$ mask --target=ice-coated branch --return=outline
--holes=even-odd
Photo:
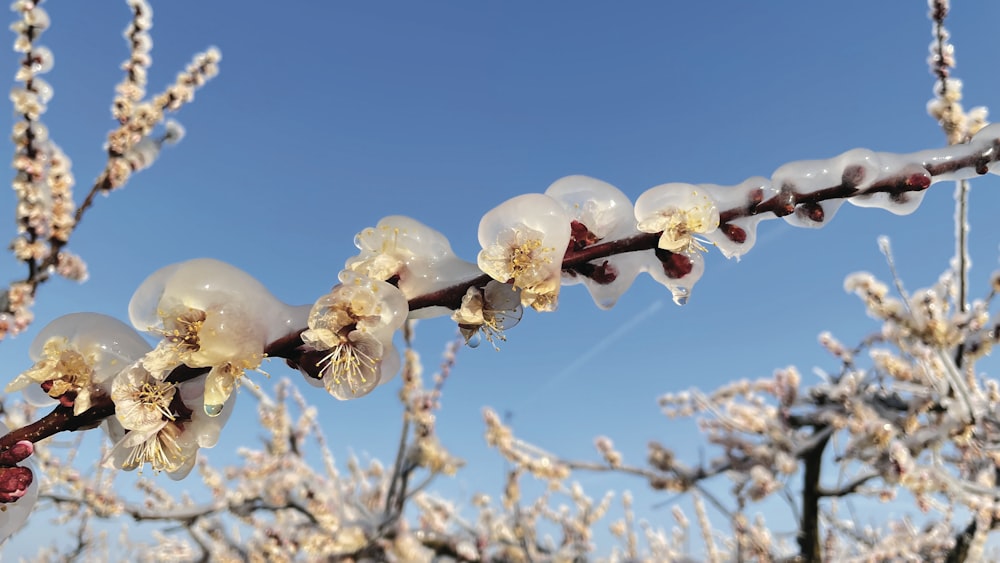
[[[969,178],[1000,170],[996,163],[1000,157],[1000,125],[987,128],[970,144],[901,155],[857,149],[830,160],[792,162],[776,170],[770,181],[759,176],[734,186],[667,184],[673,189],[708,193],[718,211],[718,223],[711,239],[727,256],[739,256],[749,250],[755,239],[755,227],[759,221],[781,217],[796,226],[819,227],[831,218],[843,200],[864,207],[881,207],[897,214],[911,213],[920,202],[923,190],[940,181]],[[664,231],[635,232],[632,236],[610,240],[601,239],[591,240],[575,235],[562,260],[562,270],[597,278],[602,265],[601,260],[617,255],[658,249]],[[408,298],[410,311],[440,306],[457,309],[470,286],[484,286],[491,278],[484,273],[467,281]],[[670,276],[670,262],[690,262],[692,253],[671,251],[659,247]],[[683,279],[688,273],[671,279]]]
[[[844,201],[904,213],[914,210],[925,189],[935,182],[1000,171],[1000,124],[985,128],[967,144],[900,155],[856,149],[829,160],[792,162],[777,169],[770,180],[756,177],[735,186],[667,184],[648,190],[638,200],[634,214],[625,195],[608,185],[583,176],[559,180],[546,194],[531,194],[530,209],[544,211],[544,217],[533,220],[519,197],[487,214],[481,227],[480,268],[454,257],[444,236],[408,218],[390,218],[357,236],[361,255],[348,261],[339,285],[306,313],[304,307],[286,307],[247,274],[215,261],[198,260],[165,268],[151,276],[137,292],[130,307],[133,325],[163,338],[152,352],[137,346],[123,356],[165,384],[162,409],[178,423],[195,410],[217,415],[246,371],[256,369],[263,357],[280,357],[341,399],[360,397],[395,374],[399,362],[391,338],[405,318],[452,312],[463,331],[499,336],[519,319],[522,304],[546,310],[555,306],[559,285],[584,279],[600,304],[610,306],[642,268],[683,298],[702,271],[703,240],[729,256],[742,256],[753,244],[757,222],[781,217],[798,226],[822,226]],[[72,383],[52,385],[69,377],[56,361],[63,349],[41,350],[55,337],[67,337],[58,330],[43,332],[35,346],[41,365],[21,378],[18,389],[33,381],[48,386],[48,395],[76,408],[72,418],[75,429],[93,425],[116,410],[110,383],[124,376],[109,372],[99,377],[105,383],[95,391],[74,373]],[[203,381],[204,396],[192,395],[171,407],[172,388],[192,381]],[[61,409],[44,424],[45,434],[71,429]],[[0,450],[41,433],[16,431],[0,439]],[[559,237],[549,240],[543,230],[557,229]],[[79,397],[86,398],[94,408],[80,409]],[[113,333],[131,330],[115,326]],[[574,217],[563,209],[579,210]]]

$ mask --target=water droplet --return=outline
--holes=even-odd
[[[466,338],[466,344],[471,348],[476,348],[480,345],[482,341],[482,337],[480,331],[478,330]]]
[[[222,413],[223,405],[213,405],[205,404],[204,409],[206,414],[211,417],[215,417]]]
[[[682,306],[686,304],[688,300],[690,291],[686,288],[675,288],[671,290],[674,303],[680,306]]]

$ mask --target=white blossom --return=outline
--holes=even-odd
[[[551,197],[540,194],[526,194],[510,199],[485,214],[479,225],[479,241],[483,249],[478,256],[478,263],[481,270],[501,283],[510,283],[521,292],[521,303],[540,311],[551,311],[556,309],[560,283],[562,260],[570,240],[570,220],[561,204]]]
[[[114,375],[148,351],[150,347],[133,329],[114,318],[95,313],[75,313],[58,318],[45,326],[32,343],[30,355],[36,362],[32,367],[16,377],[6,388],[7,393],[24,389],[29,400],[37,404],[48,404],[44,399],[56,399],[64,404],[73,406],[74,414],[78,415],[91,407],[93,395],[107,395],[110,391],[110,382]]]
[[[403,325],[408,310],[406,298],[397,288],[383,281],[375,280],[351,271],[343,271],[340,277],[342,282],[317,301],[309,314],[308,329],[302,333],[302,341],[314,350],[326,353],[315,366],[320,368],[319,376],[327,390],[335,397],[342,400],[357,398],[371,392],[376,386],[394,376],[399,367],[399,357],[392,343],[393,334]]]
[[[287,318],[294,316],[294,310],[280,302],[261,284],[248,274],[226,263],[210,259],[197,259],[163,268],[146,279],[133,296],[129,306],[130,319],[135,327],[162,337],[157,346],[143,361],[143,366],[152,373],[163,374],[180,365],[211,368],[206,385],[204,409],[212,415],[218,415],[222,406],[238,384],[246,371],[258,369],[264,357],[266,344],[284,333]]]

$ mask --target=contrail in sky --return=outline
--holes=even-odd
[[[648,308],[621,325],[564,368],[553,375],[520,403],[508,410],[514,412],[525,407],[546,391],[551,389],[561,382],[575,373],[592,360],[597,355],[604,352],[609,346],[623,337],[664,307],[665,301],[661,299],[651,304]]]
[[[589,362],[597,355],[604,352],[608,347],[630,332],[665,306],[666,301],[661,299],[656,301],[647,309],[621,325],[574,361],[548,379],[530,395],[508,410],[513,413],[532,403],[546,391],[550,390],[572,375]],[[790,232],[792,228],[776,228],[769,231],[757,239],[755,247],[771,243],[776,239],[785,235]],[[733,259],[718,265],[718,269],[735,267],[737,261]],[[710,271],[707,275],[711,275]]]

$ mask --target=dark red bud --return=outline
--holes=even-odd
[[[864,167],[857,165],[845,167],[842,176],[842,185],[849,187],[855,187],[864,181],[866,173]]]
[[[691,272],[693,268],[693,264],[690,258],[683,254],[675,253],[660,249],[656,249],[656,256],[661,260],[665,274],[672,279],[678,279],[682,278]]]
[[[914,187],[921,189],[927,189],[931,184],[931,179],[928,173],[924,172],[919,173],[915,173],[908,176],[905,182],[907,186]]]
[[[26,467],[17,466],[13,467],[0,467],[0,503],[6,503],[15,502],[23,496],[33,481],[33,475],[31,470]]]
[[[573,276],[580,275],[591,279],[598,283],[603,285],[612,283],[618,277],[618,270],[611,265],[606,260],[599,264],[591,262],[577,265],[569,269],[562,270],[563,272]]]
[[[11,466],[22,461],[33,454],[33,443],[27,440],[21,440],[8,449],[0,453],[0,465]]]
[[[590,231],[586,225],[576,220],[571,220],[571,237],[568,249],[570,251],[578,251],[596,243],[599,239],[594,233]]]
[[[819,223],[824,221],[825,213],[822,207],[816,203],[805,203],[800,206],[798,211],[800,215],[807,217],[811,221]]]
[[[738,244],[742,244],[746,242],[747,235],[746,231],[741,227],[727,223],[720,226],[722,231],[729,240]]]
[[[793,185],[785,184],[781,188],[777,196],[777,205],[774,210],[774,214],[779,217],[783,217],[791,214],[795,211],[796,195]]]
[[[948,12],[948,4],[945,2],[937,1],[932,4],[931,15],[932,19],[937,22],[943,22],[947,16]]]
[[[599,284],[604,285],[612,283],[618,277],[618,272],[606,259],[603,263],[595,267],[593,272],[589,277]]]

